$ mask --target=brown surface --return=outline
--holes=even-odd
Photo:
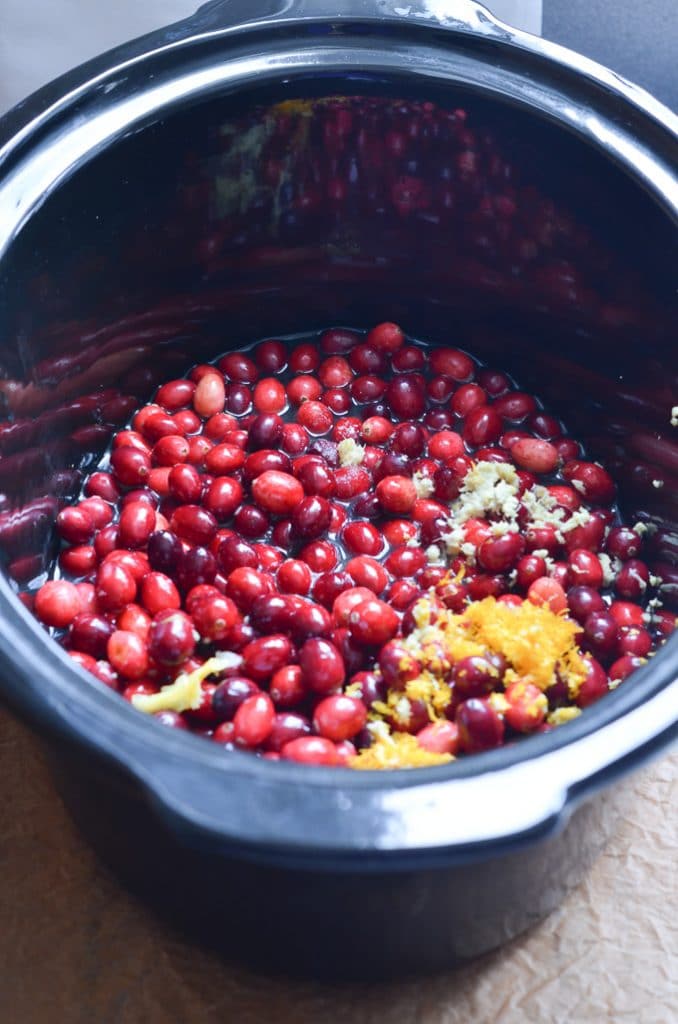
[[[0,713],[0,798],[2,810],[0,862],[0,1024],[280,1024],[535,1024],[626,1022],[637,1024],[671,1024],[678,1005],[678,930],[676,926],[676,791],[678,756],[662,760],[631,780],[632,796],[617,835],[584,884],[546,921],[504,949],[461,971],[424,982],[342,988],[262,978],[188,946],[137,903],[102,868],[75,831],[53,789],[37,743],[5,713]]]

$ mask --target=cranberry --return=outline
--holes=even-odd
[[[242,536],[252,540],[263,536],[267,531],[270,525],[270,521],[265,511],[253,505],[242,505],[235,514],[234,521],[234,527]]]
[[[145,675],[148,669],[148,658],[146,642],[134,632],[122,630],[116,630],[110,636],[107,643],[107,657],[114,670],[126,679],[136,680]]]
[[[344,354],[349,352],[362,340],[360,335],[347,329],[341,328],[333,328],[323,332],[320,338],[320,346],[323,353],[330,354]]]
[[[142,580],[140,586],[141,603],[148,613],[152,616],[158,612],[167,609],[179,609],[181,605],[181,599],[178,591],[173,581],[165,574],[158,572],[150,572]]]
[[[101,565],[97,574],[96,587],[96,595],[99,608],[104,611],[116,611],[121,609],[127,604],[133,601],[136,595],[137,584],[131,573],[123,566],[116,562],[108,562]]]
[[[255,409],[259,412],[265,414],[275,414],[279,413],[285,409],[287,403],[287,399],[284,385],[274,378],[264,378],[257,383],[253,392],[253,404]]]
[[[502,718],[492,706],[487,699],[472,698],[461,703],[456,710],[455,721],[459,731],[459,745],[462,751],[470,753],[491,749],[502,745],[504,734],[504,724]]]
[[[89,511],[85,508],[76,506],[63,509],[57,516],[56,524],[59,534],[68,544],[86,544],[93,538],[95,530],[95,522]]]
[[[469,445],[477,447],[493,443],[499,439],[502,429],[502,419],[492,406],[482,406],[471,411],[465,419],[463,430],[463,438]]]
[[[346,562],[346,571],[357,587],[366,588],[376,594],[380,594],[389,583],[389,575],[385,568],[376,560],[368,556],[358,556]]]
[[[152,569],[172,576],[176,572],[182,553],[181,541],[170,531],[156,531],[150,535],[147,546],[148,558]]]
[[[275,718],[275,709],[272,701],[268,694],[260,692],[245,699],[236,710],[233,720],[234,730],[234,740],[237,745],[250,748],[257,748],[266,741],[272,731]]]
[[[624,654],[613,663],[609,669],[609,679],[622,681],[627,678],[630,674],[645,664],[646,659],[629,654]]]
[[[621,655],[631,655],[637,657],[644,657],[648,655],[652,646],[652,639],[650,634],[646,629],[635,627],[631,627],[621,632],[618,643],[618,650]]]
[[[191,403],[192,398],[196,388],[195,383],[189,380],[183,379],[177,379],[168,382],[160,387],[156,395],[157,404],[163,408],[168,412],[175,412]]]
[[[357,555],[376,555],[381,551],[383,544],[382,538],[374,526],[366,522],[355,521],[345,526],[342,532],[342,539],[348,550]]]
[[[479,408],[487,404],[487,394],[484,389],[474,382],[460,386],[454,395],[451,404],[451,409],[458,416],[465,418],[475,409]]]
[[[442,753],[456,755],[459,749],[459,731],[456,723],[439,721],[426,726],[417,733],[417,742],[424,749],[434,753]]]
[[[599,663],[593,658],[585,659],[586,669],[586,677],[584,681],[581,685],[577,695],[577,705],[582,708],[587,707],[599,699],[607,693],[609,688],[607,675]]]
[[[297,345],[290,354],[289,363],[290,369],[296,373],[307,373],[316,370],[320,362],[320,355],[316,345],[308,343]]]
[[[505,659],[499,655],[489,655],[485,656],[469,656],[460,660],[453,666],[449,680],[454,687],[454,693],[464,699],[484,696],[500,686],[506,667]]]
[[[581,585],[595,589],[599,589],[603,583],[603,569],[597,555],[585,549],[576,549],[570,552],[568,559],[569,566],[568,573],[568,581],[571,586]]]
[[[292,405],[298,406],[307,401],[314,401],[320,398],[322,394],[323,388],[319,380],[313,377],[307,375],[294,378],[287,386],[287,396]]]
[[[514,392],[509,392],[497,398],[493,405],[494,410],[503,418],[513,422],[518,422],[523,420],[536,411],[536,402],[532,395],[516,391]]]
[[[273,470],[269,470],[254,480],[252,486],[252,494],[259,507],[268,512],[278,515],[291,515],[304,497],[303,485],[290,474]]]
[[[562,471],[563,477],[580,491],[588,502],[597,505],[608,505],[615,499],[615,485],[608,473],[596,463],[574,460],[565,464]]]
[[[248,449],[253,450],[275,448],[282,438],[284,423],[278,413],[268,412],[257,415],[249,426],[248,437]]]
[[[173,513],[170,520],[170,528],[178,537],[192,544],[208,546],[215,535],[218,526],[217,521],[212,513],[198,505],[181,505]]]
[[[426,554],[419,548],[412,548],[405,546],[401,546],[390,553],[385,562],[385,568],[394,576],[398,578],[411,577],[424,568],[426,564]]]
[[[552,611],[556,613],[563,611],[567,608],[567,597],[562,585],[555,580],[546,577],[537,580],[529,586],[527,593],[527,597],[534,605],[545,605]]]
[[[290,712],[280,712],[275,715],[273,727],[266,742],[267,750],[278,752],[288,743],[294,740],[310,734],[311,730],[310,724],[307,718],[301,714]]]
[[[394,431],[391,442],[392,450],[410,458],[417,458],[425,452],[428,438],[428,434],[425,428],[416,423],[405,422],[399,425]]]
[[[448,348],[437,348],[430,353],[430,366],[433,373],[449,377],[458,382],[468,381],[473,377],[475,369],[473,361],[467,354],[459,350]]]
[[[298,421],[311,435],[321,435],[327,433],[333,425],[333,415],[329,408],[321,402],[317,401],[306,401],[300,407],[297,416]]]
[[[619,628],[631,626],[643,626],[643,609],[636,604],[625,601],[614,601],[610,607],[609,611]]]
[[[243,668],[247,676],[258,682],[266,681],[279,669],[288,664],[292,658],[293,650],[290,639],[282,634],[273,634],[268,636],[264,636],[249,643],[242,652]]]
[[[634,558],[627,561],[617,574],[614,585],[617,594],[623,599],[637,601],[642,598],[649,584],[650,575],[647,565],[640,560]]]
[[[197,384],[193,397],[193,407],[199,416],[207,418],[223,411],[226,397],[225,387],[223,377],[217,372],[206,373]]]
[[[303,548],[300,553],[300,559],[304,561],[313,572],[327,572],[331,570],[337,565],[338,559],[336,548],[327,541],[315,541]]]
[[[301,668],[303,685],[316,693],[328,693],[335,690],[343,684],[345,679],[345,667],[343,659],[338,649],[329,640],[315,637],[306,640],[299,652],[299,664]]]
[[[594,589],[588,586],[578,585],[568,590],[567,595],[568,606],[571,614],[579,623],[583,624],[592,612],[602,612],[606,611],[607,607],[601,595]]]
[[[360,643],[370,645],[383,644],[394,637],[399,627],[399,619],[397,614],[390,606],[374,597],[370,597],[353,607],[349,615],[348,627],[352,637]]]
[[[296,706],[304,696],[306,692],[302,677],[302,669],[297,665],[289,665],[277,670],[272,677],[269,689],[270,694],[276,706],[284,708]]]
[[[640,552],[642,547],[642,541],[640,536],[633,530],[627,527],[622,526],[618,527],[613,527],[608,534],[605,544],[605,550],[610,556],[619,558],[625,561],[629,559],[636,559]]]
[[[75,615],[72,621],[69,633],[69,642],[72,648],[96,658],[106,657],[108,639],[114,630],[110,622],[101,615],[83,612]]]
[[[250,697],[255,695],[259,692],[259,688],[253,680],[242,676],[233,676],[216,686],[212,696],[212,709],[215,716],[219,721],[231,720],[242,703]]]
[[[386,400],[394,415],[401,420],[415,420],[422,416],[426,407],[426,396],[424,388],[411,375],[395,377],[388,385],[385,395]]]
[[[411,479],[405,476],[386,476],[379,481],[376,488],[376,493],[382,507],[387,513],[395,515],[406,515],[411,512],[417,499],[417,494],[415,486]]]
[[[548,698],[534,684],[518,681],[511,684],[506,690],[505,697],[509,705],[504,714],[506,723],[513,729],[522,733],[528,733],[536,730],[543,724],[548,708]]]
[[[378,351],[391,355],[395,353],[404,346],[405,340],[402,330],[394,323],[387,322],[379,324],[368,333],[366,340],[367,345]]]
[[[616,647],[618,639],[618,626],[610,613],[605,611],[592,611],[584,622],[584,634],[587,642],[593,650],[599,653],[609,653]]]
[[[36,594],[34,610],[38,618],[46,625],[58,628],[64,628],[69,626],[82,610],[82,604],[81,597],[75,584],[64,580],[50,580],[44,584]]]
[[[288,559],[280,565],[277,575],[278,586],[282,592],[306,595],[311,588],[312,578],[308,565],[303,561],[295,559]]]
[[[304,490],[307,495],[316,495],[323,498],[330,498],[335,494],[336,488],[335,476],[332,470],[322,461],[307,461],[295,473]]]
[[[287,743],[282,747],[281,754],[282,758],[306,764],[333,766],[338,764],[337,748],[332,741],[318,736],[305,736],[293,740]]]
[[[478,562],[481,567],[493,573],[509,571],[521,557],[525,549],[525,541],[519,533],[510,532],[500,536],[487,539],[481,545],[478,550]]]
[[[367,720],[367,710],[363,702],[357,698],[343,695],[331,695],[322,700],[315,708],[313,723],[316,732],[323,736],[336,742],[352,738],[364,728]]]
[[[241,612],[248,613],[257,599],[273,590],[272,580],[267,575],[247,566],[235,568],[228,576],[227,589],[227,594],[235,603]]]
[[[194,627],[191,618],[182,611],[167,609],[156,614],[153,619],[149,633],[148,644],[149,653],[154,661],[163,666],[173,667],[179,665],[191,657],[195,649]]]
[[[379,666],[384,683],[387,687],[399,690],[404,690],[407,682],[418,677],[422,670],[422,665],[408,650],[401,641],[391,640],[383,646],[379,656]]]
[[[559,460],[558,453],[554,446],[547,441],[527,438],[519,440],[511,446],[511,455],[517,465],[536,474],[545,474],[552,473],[557,467]]]
[[[326,498],[313,495],[302,499],[291,512],[292,531],[294,536],[304,540],[314,539],[322,535],[330,527],[331,513],[331,507]]]

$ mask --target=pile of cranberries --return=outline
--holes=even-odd
[[[156,712],[161,723],[275,759],[344,765],[374,740],[368,724],[387,694],[389,653],[415,625],[411,609],[422,596],[431,594],[454,611],[489,596],[510,604],[526,599],[570,616],[581,625],[581,645],[594,667],[579,705],[591,703],[640,664],[674,627],[674,617],[661,609],[644,610],[652,584],[638,531],[619,524],[612,507],[615,486],[604,468],[585,459],[577,441],[564,435],[561,424],[501,372],[485,368],[461,350],[412,344],[397,325],[383,322],[365,334],[339,327],[304,341],[263,341],[247,351],[232,352],[160,387],[153,402],[137,410],[128,429],[119,430],[100,468],[86,479],[82,500],[61,510],[56,523],[63,542],[57,577],[43,584],[33,599],[34,614],[57,635],[75,661],[126,699],[157,693],[219,652],[237,652],[241,663],[203,680],[199,707]],[[446,559],[444,542],[451,507],[470,469],[482,461],[513,464],[524,489],[542,482],[568,516],[581,507],[591,510],[589,521],[559,538],[553,526],[495,535],[487,519],[470,519],[464,530],[476,558]],[[422,746],[456,755],[488,748],[531,730],[550,728],[544,717],[532,725],[510,709],[503,715],[477,694],[454,704],[454,718],[433,724],[414,707],[389,726],[421,738]],[[613,581],[606,580],[600,553],[620,566]],[[561,707],[568,698],[556,684],[548,706]]]

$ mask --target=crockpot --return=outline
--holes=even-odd
[[[548,401],[617,474],[623,515],[644,525],[666,604],[678,595],[678,454],[670,422],[678,394],[675,354],[676,118],[650,96],[586,59],[502,24],[469,0],[259,0],[217,0],[184,21],[97,58],[35,94],[0,121],[0,627],[0,690],[4,700],[45,738],[61,792],[85,835],[126,882],[199,939],[264,966],[318,975],[379,977],[442,968],[499,945],[545,915],[576,884],[613,827],[624,774],[667,746],[676,733],[678,639],[671,639],[640,671],[576,720],[546,735],[441,767],[405,771],[363,772],[268,762],[150,722],[78,668],[32,617],[21,594],[40,585],[55,560],[54,520],[122,423],[160,382],[202,360],[261,338],[392,319],[431,343],[453,343],[501,366]]]

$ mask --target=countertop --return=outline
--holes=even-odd
[[[132,898],[98,862],[73,827],[51,783],[39,743],[21,726],[0,710],[0,1023],[5,1024],[285,1024],[575,1024],[672,1024],[678,1004],[677,815],[678,754],[664,758],[630,779],[625,813],[614,838],[585,881],[553,915],[508,946],[460,970],[426,980],[342,987],[266,978],[189,945]]]

